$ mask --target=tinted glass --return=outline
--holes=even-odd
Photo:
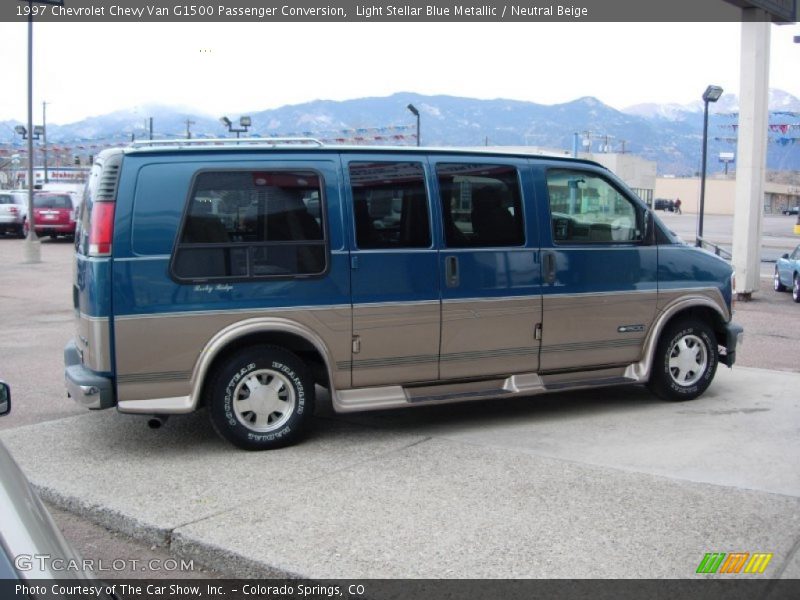
[[[419,162],[399,162],[361,163],[350,163],[350,170],[357,246],[364,249],[426,248],[431,245],[430,223],[423,167]]]
[[[483,164],[438,164],[437,168],[446,243],[448,247],[479,247],[518,246],[524,244],[524,224],[519,183],[516,168],[512,166]]]
[[[643,211],[638,210],[637,206],[608,181],[594,173],[567,169],[555,169],[548,171],[547,178],[553,235],[554,242],[577,243],[605,243],[638,242],[642,240],[643,232]]]
[[[236,278],[299,275],[321,273],[325,268],[325,245],[321,187],[318,175],[308,171],[231,171],[227,172],[203,172],[196,177],[188,205],[173,266],[175,274],[181,278],[198,279],[231,277]]]
[[[13,197],[9,195],[0,195],[0,204],[14,204]]]
[[[34,208],[68,209],[72,209],[73,207],[71,199],[68,195],[61,195],[49,194],[45,195],[41,194],[34,194]]]

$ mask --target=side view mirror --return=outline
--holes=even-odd
[[[783,259],[787,259],[789,258],[789,254],[788,253],[784,253],[782,256]]]
[[[4,416],[10,413],[11,407],[11,393],[10,386],[4,382],[0,381],[0,416]]]

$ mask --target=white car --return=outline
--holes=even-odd
[[[24,237],[24,226],[27,215],[27,192],[18,190],[8,191],[0,190],[0,235],[8,233],[13,233],[20,237]]]

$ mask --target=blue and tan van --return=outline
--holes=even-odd
[[[705,392],[720,362],[732,367],[742,330],[731,322],[731,266],[705,251],[683,244],[611,171],[585,160],[447,149],[338,147],[307,140],[264,140],[253,143],[154,143],[102,152],[95,162],[84,195],[77,234],[73,294],[77,332],[65,350],[67,392],[84,407],[148,415],[156,425],[167,416],[206,408],[218,434],[244,449],[266,449],[293,443],[306,429],[313,412],[316,386],[328,389],[334,410],[344,413],[642,383],[665,400],[690,400]]]

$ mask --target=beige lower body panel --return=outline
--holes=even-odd
[[[350,306],[323,309],[231,311],[164,314],[150,316],[118,318],[115,322],[117,345],[117,395],[119,403],[161,398],[190,397],[196,389],[197,367],[206,352],[211,351],[213,341],[223,330],[235,328],[237,324],[265,317],[296,323],[298,328],[315,332],[323,340],[330,357],[351,355],[351,333]],[[334,370],[331,374],[334,387],[351,388],[350,372]]]
[[[573,369],[578,370],[601,365],[612,365],[636,362],[640,359],[647,334],[655,318],[658,293],[654,290],[650,292],[634,292],[599,294],[563,295],[545,295],[543,307],[543,335],[540,359],[540,372],[560,371]]]
[[[512,373],[536,372],[539,367],[539,342],[536,338],[536,326],[542,322],[542,300],[538,295],[524,298],[457,301],[444,301],[442,307],[442,329],[440,379],[453,379]]]

